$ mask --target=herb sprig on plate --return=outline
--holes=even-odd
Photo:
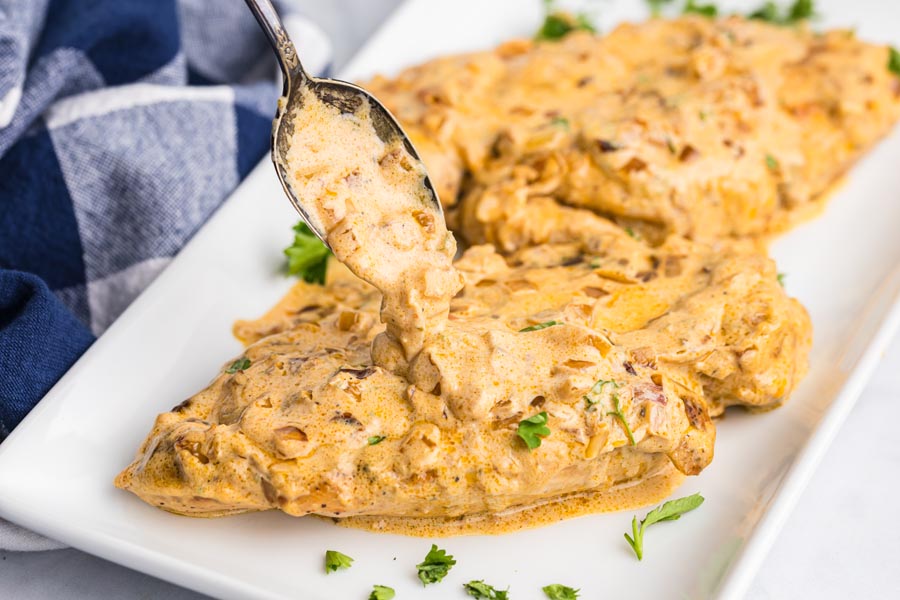
[[[555,0],[543,0],[545,16],[542,25],[535,35],[535,40],[550,41],[560,40],[571,32],[581,30],[596,33],[596,29],[584,13],[580,13],[573,15],[556,9]]]
[[[654,509],[639,523],[634,515],[632,522],[632,536],[625,532],[624,537],[635,553],[639,561],[643,559],[643,539],[646,528],[656,523],[677,520],[684,514],[697,508],[704,502],[704,498],[697,492],[696,494],[667,502]]]
[[[340,552],[332,550],[327,550],[325,554],[325,569],[326,573],[332,573],[342,569],[348,569],[354,561],[354,559]]]
[[[416,565],[418,577],[423,584],[423,586],[439,582],[447,575],[449,571],[457,562],[452,555],[447,554],[445,550],[439,548],[433,543],[431,548],[424,558],[423,562]]]
[[[497,590],[492,586],[486,583],[482,580],[473,580],[463,585],[466,592],[471,596],[477,599],[488,600],[508,600],[508,590]]]
[[[542,588],[542,590],[549,600],[577,600],[579,594],[579,590],[560,584],[551,584]]]

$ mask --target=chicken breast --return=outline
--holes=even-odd
[[[588,253],[580,243],[543,244],[503,258],[490,246],[472,247],[456,264],[466,285],[453,300],[443,333],[428,341],[406,378],[373,363],[370,343],[384,330],[377,317],[379,292],[333,265],[327,287],[299,283],[281,303],[260,320],[236,324],[236,335],[248,343],[246,370],[220,374],[209,388],[160,417],[134,463],[119,476],[116,484],[169,511],[202,516],[275,508],[294,514],[444,517],[498,512],[583,492],[611,490],[645,479],[670,467],[695,475],[713,459],[714,428],[708,415],[736,402],[765,407],[782,402],[804,373],[810,328],[806,313],[777,283],[773,264],[759,253],[734,246],[706,247],[680,238],[654,249],[588,212],[598,231],[589,239],[603,247]],[[551,433],[532,451],[516,434],[520,421],[544,412]]]
[[[402,72],[398,77],[373,79],[367,86],[396,114],[421,145],[423,158],[435,177],[445,206],[486,222],[496,203],[518,202],[524,194],[543,193],[571,205],[588,207],[659,240],[670,232],[697,239],[768,234],[779,231],[809,213],[838,178],[900,118],[900,79],[888,70],[888,48],[859,41],[851,31],[816,32],[804,26],[783,27],[737,17],[715,20],[697,16],[622,25],[603,37],[576,31],[559,42],[512,41],[492,51],[440,58]],[[451,226],[469,242],[470,227],[451,216]]]
[[[765,411],[787,400],[806,372],[812,333],[808,314],[784,289],[758,237],[781,229],[816,205],[832,181],[893,125],[900,112],[900,82],[887,71],[887,51],[840,32],[821,34],[742,20],[688,17],[622,26],[604,38],[574,32],[559,43],[510,42],[493,51],[439,59],[370,85],[408,127],[451,217],[452,235],[423,183],[424,169],[401,142],[376,136],[364,107],[335,111],[309,98],[293,124],[290,183],[334,252],[325,286],[301,283],[260,319],[237,322],[234,334],[248,346],[238,361],[228,363],[207,388],[160,417],[117,484],[153,505],[183,515],[212,516],[271,509],[345,519],[448,519],[448,524],[594,496],[599,497],[677,473],[697,475],[714,457],[715,417],[734,404]],[[469,244],[457,259],[455,233]],[[629,502],[655,501],[638,493]]]

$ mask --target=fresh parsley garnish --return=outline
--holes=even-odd
[[[683,14],[695,14],[710,18],[714,18],[718,16],[718,9],[716,5],[712,4],[699,4],[694,1],[696,0],[688,0],[683,9]]]
[[[808,20],[816,17],[816,14],[813,0],[797,0],[783,12],[776,3],[770,0],[748,15],[748,18],[767,22],[778,25],[792,25],[804,20]]]
[[[525,443],[530,450],[532,450],[540,446],[542,442],[540,438],[549,436],[551,432],[550,428],[547,426],[548,418],[547,412],[543,411],[520,422],[517,429],[517,434]]]
[[[320,239],[316,236],[305,222],[301,221],[292,228],[295,233],[293,245],[283,250],[288,259],[288,274],[299,276],[308,283],[324,284],[328,258],[331,252]]]
[[[789,9],[788,16],[788,21],[792,23],[803,20],[807,20],[816,16],[814,4],[814,0],[796,0]]]
[[[567,130],[570,128],[570,123],[568,119],[564,117],[554,117],[551,121],[551,125],[558,126],[563,128]]]
[[[624,230],[627,235],[632,238],[636,240],[640,239],[639,235],[629,226],[626,226]]]
[[[519,332],[531,332],[540,330],[554,326],[564,324],[559,321],[552,320],[529,326],[519,330]]]
[[[474,580],[464,584],[465,591],[471,596],[477,599],[492,600],[508,600],[508,590],[497,590],[492,586],[487,584],[482,580]]]
[[[386,439],[386,436],[380,435],[376,435],[374,436],[370,436],[368,439],[368,445],[373,446],[371,445],[376,445],[380,443]]]
[[[335,572],[340,569],[345,569],[350,568],[354,560],[354,559],[337,551],[329,550],[325,554],[325,567],[326,573],[330,573]]]
[[[766,154],[765,159],[766,165],[769,170],[774,171],[778,170],[779,166],[779,162],[774,156],[770,154]]]
[[[535,40],[558,40],[564,37],[573,31],[580,30],[588,31],[592,33],[596,33],[596,29],[585,14],[580,13],[574,16],[567,13],[555,10],[555,0],[544,0],[545,18],[541,27],[535,35]]]
[[[452,555],[448,555],[445,550],[439,548],[433,544],[422,563],[416,565],[419,579],[425,585],[440,582],[447,575],[449,570],[457,563]]]
[[[781,287],[784,287],[785,283],[786,274],[784,273],[778,273],[777,276],[777,281]]]
[[[674,0],[645,0],[649,6],[651,11],[651,15],[655,17],[660,16],[663,6],[672,2]]]
[[[635,447],[636,443],[632,431],[627,421],[623,412],[621,411],[619,398],[617,394],[613,392],[612,397],[615,410],[606,412],[607,416],[614,416],[621,424],[626,433],[631,445]]]
[[[608,380],[598,379],[593,385],[587,394],[586,393],[583,397],[585,401],[587,410],[591,410],[594,405],[598,403],[601,399],[597,398],[602,392],[605,385],[610,385],[614,388],[618,388],[619,386],[617,382],[613,380]]]
[[[889,56],[888,67],[889,71],[893,73],[898,76],[900,76],[900,51],[893,47],[889,47]]]
[[[369,600],[391,600],[395,597],[395,593],[394,589],[386,586],[380,585],[374,585],[371,594],[370,592]]]
[[[246,370],[251,365],[251,361],[248,358],[244,357],[234,361],[226,370],[225,372],[229,374],[233,374],[239,371]]]
[[[552,584],[542,588],[542,590],[550,600],[577,600],[580,590],[574,589],[570,587],[559,584]]]
[[[678,520],[682,515],[699,507],[704,501],[703,497],[699,493],[686,497],[669,501],[654,509],[638,524],[637,517],[633,516],[632,525],[632,535],[623,534],[635,553],[638,559],[642,561],[643,551],[643,537],[645,529],[651,525],[660,522]]]

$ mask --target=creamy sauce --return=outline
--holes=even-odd
[[[427,337],[440,333],[446,321],[451,297],[462,287],[461,279],[451,263],[456,251],[456,242],[449,232],[430,192],[424,184],[425,167],[407,151],[400,138],[387,145],[378,136],[371,120],[369,103],[364,101],[354,113],[347,113],[324,103],[308,89],[303,96],[303,108],[297,112],[293,125],[295,132],[286,159],[290,169],[290,183],[297,196],[301,198],[314,222],[327,232],[327,242],[337,258],[382,293],[383,303],[381,317],[387,326],[386,338],[377,345],[376,361],[383,367],[405,371],[404,363],[417,355]],[[397,355],[397,344],[402,348],[402,356]]]
[[[473,243],[455,263],[456,244],[423,184],[424,168],[398,143],[386,144],[375,136],[366,105],[350,115],[324,105],[310,94],[296,119],[289,155],[291,184],[345,267],[332,260],[324,287],[300,283],[264,317],[235,324],[249,367],[220,373],[209,387],[158,418],[137,457],[115,482],[164,510],[198,517],[269,509],[341,519],[344,525],[419,535],[497,533],[598,511],[628,508],[659,501],[683,476],[698,473],[712,461],[715,431],[711,418],[732,404],[764,409],[782,404],[804,375],[812,336],[808,314],[777,282],[776,268],[756,244],[721,237],[766,231],[815,202],[827,182],[887,129],[900,107],[883,72],[864,85],[858,76],[883,58],[883,50],[834,33],[823,36],[755,23],[688,18],[624,27],[602,40],[576,34],[557,44],[508,43],[493,53],[443,59],[374,85],[411,129],[464,238]],[[516,433],[520,421],[546,412],[550,434],[531,450]],[[823,121],[819,96],[830,98],[831,83],[848,79],[840,120]],[[806,117],[829,142],[809,145],[797,133]],[[775,114],[778,95],[801,113]],[[765,153],[780,148],[778,169],[767,169]],[[636,225],[636,235],[588,208]],[[880,101],[863,112],[851,99]],[[698,116],[704,107],[719,109],[714,120]],[[632,81],[637,74],[658,79],[648,84]]]

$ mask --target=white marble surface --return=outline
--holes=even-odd
[[[771,600],[783,598],[814,598],[821,600],[856,598],[900,598],[900,571],[895,567],[900,555],[900,520],[894,518],[894,508],[900,492],[900,444],[896,444],[896,423],[900,422],[900,338],[896,338],[848,420],[834,442],[764,564],[747,597],[753,600]],[[155,599],[180,600],[196,599],[204,597],[73,549],[33,553],[0,553],[0,597],[21,600],[112,598],[119,600]],[[336,49],[335,63],[339,67],[400,0],[294,0],[333,37]]]

